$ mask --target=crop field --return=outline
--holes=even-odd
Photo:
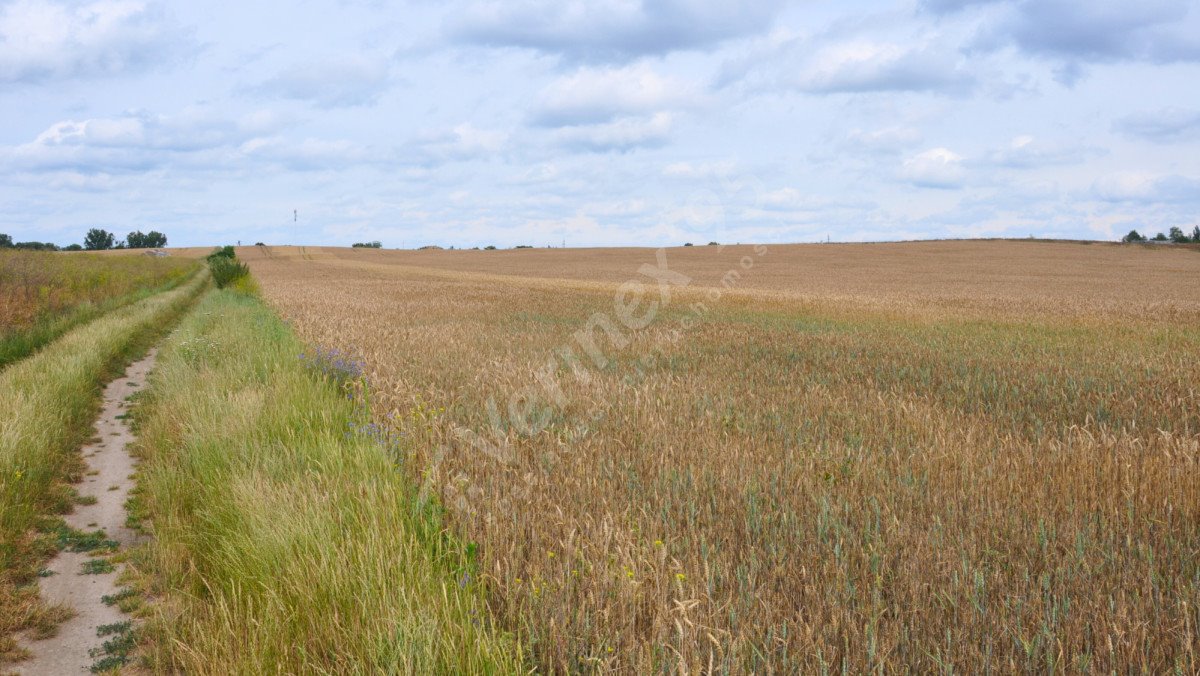
[[[121,252],[105,255],[0,250],[0,366],[21,358],[71,327],[159,288],[179,283],[196,269],[196,262],[178,257],[151,257]]]
[[[241,248],[267,299],[307,342],[362,361],[377,440],[424,495],[443,504],[451,530],[475,552],[474,574],[500,627],[517,635],[540,670],[788,672],[799,671],[1200,671],[1200,399],[1200,298],[1195,291],[1200,253],[1192,249],[1034,242],[934,242],[916,244],[693,247],[663,250],[394,251],[265,247]]]

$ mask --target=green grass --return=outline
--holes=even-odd
[[[127,256],[72,255],[36,252],[9,251],[0,253],[0,310],[9,316],[0,316],[0,369],[32,354],[72,329],[113,311],[177,287],[195,274],[200,265],[193,261]]]
[[[82,462],[77,447],[89,435],[101,393],[101,384],[116,374],[121,366],[181,313],[207,282],[207,276],[196,278],[180,288],[150,297],[112,312],[65,335],[35,355],[14,364],[0,373],[0,494],[0,660],[20,657],[11,639],[12,632],[29,628],[43,630],[66,615],[60,610],[48,609],[38,600],[33,583],[44,561],[55,551],[60,521],[48,516],[70,511],[74,496],[68,484],[81,478]]]
[[[375,440],[352,432],[351,423],[362,422],[358,407],[331,383],[310,374],[298,356],[306,349],[284,324],[255,297],[229,291],[211,292],[164,345],[147,394],[138,407],[141,455],[137,501],[140,513],[150,518],[154,539],[133,557],[142,588],[157,599],[142,638],[151,670],[196,673],[510,673],[524,671],[524,653],[512,638],[493,629],[469,549],[446,535],[435,506],[420,507],[415,492]]]

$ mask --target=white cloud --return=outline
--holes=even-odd
[[[627,61],[648,55],[660,55],[680,50],[699,50],[710,49],[727,40],[767,29],[784,3],[780,0],[744,0],[740,2],[724,2],[717,0],[518,0],[490,0],[472,3],[456,11],[448,26],[449,33],[460,41],[490,46],[527,48],[577,59],[599,61]]]
[[[1157,143],[1172,143],[1200,138],[1200,110],[1177,107],[1168,107],[1159,110],[1138,112],[1119,119],[1114,124],[1114,129],[1127,135]]]
[[[828,46],[818,51],[793,81],[802,90],[821,93],[885,91],[923,91],[963,93],[974,85],[974,78],[960,67],[960,57],[952,53],[928,47],[913,48],[901,45],[868,41],[855,41]]]
[[[652,113],[694,106],[703,98],[695,85],[676,79],[662,76],[647,64],[637,64],[620,68],[582,68],[570,75],[558,78],[544,90],[535,113],[537,123],[548,126],[562,126],[603,123],[624,115]]]
[[[554,135],[555,140],[561,145],[572,148],[596,152],[615,151],[627,151],[641,147],[652,147],[664,145],[668,140],[673,127],[673,117],[670,113],[660,112],[648,117],[625,117],[605,124],[563,127],[557,130]]]
[[[502,151],[509,138],[508,133],[502,131],[478,128],[468,123],[463,123],[451,128],[425,132],[418,137],[415,146],[428,162],[437,163],[454,160],[468,160],[495,155]]]
[[[285,69],[272,78],[253,89],[261,94],[309,102],[320,108],[334,108],[373,105],[388,85],[389,67],[386,60],[358,57],[334,57],[298,63]]]
[[[131,0],[104,0],[82,4],[44,0],[18,0],[0,8],[0,82],[34,83],[58,79],[106,76],[149,69],[168,61],[180,49],[191,45],[186,34],[176,28],[157,5]]]
[[[1029,135],[1022,135],[1012,139],[1008,146],[990,152],[987,157],[987,163],[996,166],[1013,169],[1024,169],[1079,164],[1090,158],[1106,154],[1101,150],[1078,142],[1062,141],[1048,142]]]
[[[736,165],[731,161],[701,162],[697,163],[691,162],[674,162],[664,167],[663,172],[664,176],[686,179],[705,179],[724,178],[732,174]]]
[[[740,81],[753,90],[770,92],[787,89],[819,94],[882,92],[916,92],[966,95],[975,88],[977,78],[968,67],[965,57],[950,46],[926,37],[909,38],[902,42],[863,36],[846,38],[838,34],[828,33],[812,37],[777,34],[768,37],[749,54],[725,62],[716,81],[720,88]]]
[[[1092,192],[1098,199],[1109,202],[1162,203],[1179,203],[1200,204],[1200,178],[1172,174],[1164,175],[1145,172],[1126,172],[1113,173],[1100,177],[1093,183]]]
[[[896,154],[921,142],[924,136],[919,129],[907,126],[892,126],[869,131],[861,129],[854,129],[846,134],[844,146],[874,154]]]
[[[938,147],[923,152],[905,160],[901,169],[901,177],[915,186],[944,189],[961,187],[964,181],[965,173],[962,156],[944,147]]]
[[[82,175],[93,175],[117,172],[144,172],[171,164],[186,162],[206,164],[215,161],[212,152],[222,149],[231,150],[261,134],[269,133],[283,126],[283,120],[267,111],[254,112],[237,119],[226,119],[207,109],[186,109],[174,116],[155,115],[145,112],[132,112],[120,117],[60,121],[52,124],[32,141],[9,148],[0,148],[0,157],[13,168],[36,172],[65,172]]]
[[[1085,64],[1136,61],[1163,63],[1200,61],[1200,16],[1192,0],[1090,0],[1084,7],[1074,0],[1026,0],[1010,4],[1001,19],[984,26],[976,45],[989,50],[1012,44],[1025,53],[1057,62],[1055,78],[1064,85],[1073,86],[1086,74]]]

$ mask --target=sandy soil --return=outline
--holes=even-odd
[[[95,496],[96,504],[79,506],[64,519],[70,526],[88,532],[100,529],[124,548],[137,542],[139,535],[125,526],[126,516],[125,503],[133,486],[134,460],[127,449],[134,437],[124,417],[128,405],[127,398],[144,386],[156,355],[152,350],[145,358],[130,365],[125,374],[110,383],[104,391],[103,408],[95,424],[97,441],[81,449],[89,468],[85,480],[77,487],[81,496]],[[95,659],[89,655],[89,650],[100,647],[105,639],[97,636],[97,627],[130,619],[115,606],[104,605],[101,598],[118,592],[117,579],[123,567],[119,564],[113,572],[104,574],[82,574],[84,563],[95,556],[90,553],[62,552],[46,566],[54,574],[40,579],[41,594],[50,604],[63,604],[75,610],[77,616],[61,625],[56,636],[40,641],[24,641],[22,645],[33,654],[32,658],[16,666],[16,673],[28,675],[62,675],[88,672]]]

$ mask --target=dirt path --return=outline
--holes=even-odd
[[[117,580],[123,566],[118,564],[112,572],[84,574],[84,566],[97,557],[94,553],[62,551],[46,567],[52,574],[39,580],[41,594],[50,604],[63,604],[75,610],[75,617],[61,625],[57,636],[41,641],[23,641],[23,646],[33,654],[32,658],[16,665],[16,673],[30,675],[62,675],[87,673],[97,659],[88,653],[113,636],[98,637],[98,627],[124,622],[130,618],[113,605],[104,604],[101,597],[119,592]],[[74,513],[65,517],[68,526],[90,533],[100,528],[123,549],[137,541],[138,534],[125,526],[126,516],[125,504],[133,484],[134,461],[127,448],[134,437],[124,417],[128,406],[127,398],[144,386],[157,354],[152,350],[147,356],[129,366],[125,374],[105,387],[102,411],[95,424],[97,440],[81,449],[88,467],[84,480],[77,488],[81,496],[97,498],[94,504],[77,506]]]

